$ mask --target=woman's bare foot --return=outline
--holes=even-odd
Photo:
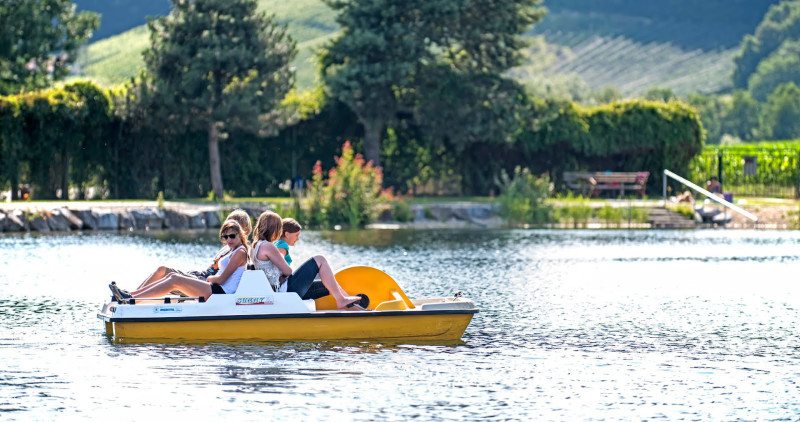
[[[347,308],[351,304],[359,302],[362,298],[358,296],[345,296],[340,300],[336,300],[337,308],[339,309],[343,309]]]

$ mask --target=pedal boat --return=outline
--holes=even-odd
[[[105,333],[117,342],[204,341],[376,341],[399,342],[458,342],[477,310],[473,302],[460,296],[411,300],[389,275],[372,267],[359,266],[343,269],[336,274],[337,280],[348,293],[368,295],[369,303],[366,310],[337,310],[331,296],[304,301],[295,293],[278,293],[273,291],[262,270],[246,270],[235,294],[214,294],[207,298],[182,298],[177,296],[154,299],[138,299],[128,303],[109,302],[103,306],[97,317],[105,322]]]

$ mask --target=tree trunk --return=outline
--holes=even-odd
[[[380,148],[381,138],[384,126],[383,121],[381,120],[372,120],[364,122],[365,140],[364,138],[365,150],[365,159],[372,162],[375,167],[380,167]]]
[[[210,122],[208,129],[208,142],[209,154],[210,174],[212,189],[218,202],[223,200],[223,185],[221,175],[219,148],[218,139],[218,130],[216,122]]]
[[[15,164],[13,171],[11,175],[11,200],[15,201],[20,199],[20,195],[19,190],[20,189],[19,182],[19,170]]]

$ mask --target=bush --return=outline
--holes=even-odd
[[[352,227],[361,227],[374,219],[381,196],[382,174],[380,169],[373,166],[371,162],[367,163],[361,155],[355,153],[349,141],[343,145],[341,157],[336,159],[336,166],[328,172],[328,180],[324,180],[320,162],[315,165],[312,178],[306,197],[306,207],[308,211],[308,225],[322,227],[335,224],[346,224]]]
[[[552,212],[551,207],[545,204],[545,200],[550,196],[551,188],[550,180],[547,176],[537,177],[532,174],[529,169],[517,167],[514,171],[514,175],[512,179],[503,171],[497,183],[502,193],[498,198],[501,208],[501,214],[510,224],[542,224],[550,222]]]
[[[411,210],[410,205],[405,201],[401,199],[397,199],[393,201],[392,212],[394,219],[399,222],[409,222],[414,220],[414,216]]]

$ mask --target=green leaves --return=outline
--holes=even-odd
[[[99,16],[90,12],[75,13],[75,4],[69,0],[4,0],[0,5],[0,95],[38,89],[49,86],[53,81],[63,79],[69,72],[69,65],[74,62],[77,50],[91,35],[92,31],[99,26]]]

